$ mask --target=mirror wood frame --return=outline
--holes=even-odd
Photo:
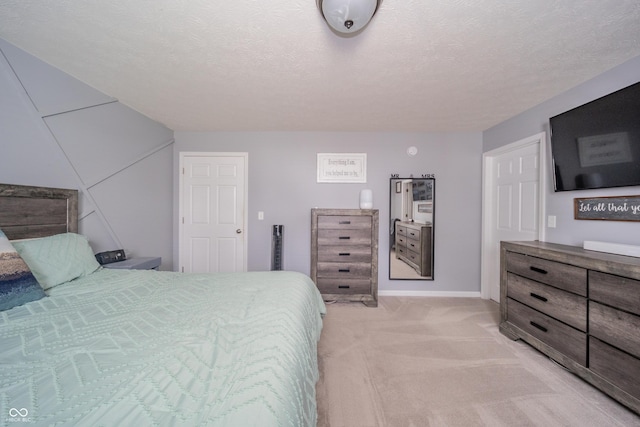
[[[389,280],[434,280],[434,242],[435,220],[435,177],[430,176],[419,178],[410,177],[406,178],[392,176],[390,180],[389,223]]]

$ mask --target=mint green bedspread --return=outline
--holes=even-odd
[[[0,313],[0,425],[123,426],[315,426],[317,417],[315,387],[318,378],[317,349],[325,306],[313,282],[305,275],[292,272],[264,272],[229,274],[191,274],[149,271],[130,271],[102,269],[88,276],[51,289],[48,297]]]

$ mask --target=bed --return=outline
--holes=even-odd
[[[189,274],[173,272],[105,269],[96,264],[85,237],[77,234],[77,191],[0,184],[0,228],[27,267],[26,277],[35,278],[45,295],[0,311],[0,426],[29,421],[32,425],[131,426],[316,426],[315,385],[318,379],[317,350],[325,307],[318,290],[307,275],[284,271],[217,274]]]

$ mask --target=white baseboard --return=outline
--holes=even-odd
[[[476,298],[480,298],[481,294],[478,290],[477,292],[457,291],[413,291],[391,290],[379,290],[378,293],[379,296],[397,296],[420,297],[453,297]]]
[[[601,252],[630,256],[636,257],[640,257],[640,246],[621,244],[604,242],[594,241],[584,241],[583,248],[587,250],[591,250]]]

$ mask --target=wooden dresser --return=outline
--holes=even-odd
[[[379,219],[378,210],[328,209],[311,209],[311,276],[325,300],[348,301],[358,301],[372,307],[377,306],[378,295],[378,225]]]
[[[396,257],[402,260],[412,267],[422,276],[432,276],[432,258],[431,254],[432,226],[429,224],[423,224],[411,222],[395,222],[395,243]]]
[[[539,242],[501,242],[501,332],[512,339],[522,339],[634,411],[640,414],[640,309],[640,258],[630,257],[585,250],[579,247]]]

